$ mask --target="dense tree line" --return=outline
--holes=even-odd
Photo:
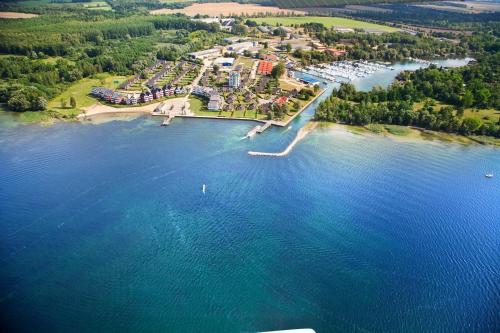
[[[338,43],[348,43],[349,57],[356,59],[377,59],[387,61],[395,61],[404,59],[409,57],[418,58],[430,58],[454,56],[461,56],[466,54],[468,50],[467,46],[460,44],[456,44],[446,41],[442,41],[434,37],[421,34],[413,36],[407,33],[386,33],[381,35],[361,33],[342,33],[332,30],[324,30],[315,33],[319,40],[328,45],[334,45]]]
[[[457,108],[449,106],[435,107],[433,101],[429,99],[425,100],[422,107],[415,110],[414,101],[411,97],[411,92],[401,91],[392,87],[400,85],[396,83],[388,89],[375,88],[369,93],[358,92],[352,84],[342,84],[339,89],[335,90],[332,95],[318,106],[315,116],[316,120],[322,120],[357,125],[366,125],[372,123],[390,124],[419,127],[439,131],[466,134],[486,135],[500,137],[500,123],[484,122],[478,118],[464,117],[463,108]]]
[[[301,63],[305,66],[309,65],[314,64],[329,62],[336,60],[339,58],[334,56],[328,52],[323,52],[315,50],[307,51],[300,49],[296,49],[292,54],[295,58],[300,59]]]
[[[297,8],[320,7],[330,7],[341,6],[349,4],[371,4],[375,1],[371,0],[272,0],[273,4],[281,8]],[[384,3],[403,2],[410,2],[409,0],[385,0]],[[418,2],[424,0],[412,0],[411,2]]]
[[[454,11],[439,10],[432,8],[427,8],[404,3],[402,4],[386,4],[372,5],[383,10],[377,11],[363,11],[361,10],[349,12],[350,17],[368,19],[384,22],[393,22],[426,26],[447,27],[454,24],[462,25],[465,23],[477,22],[481,24],[488,22],[498,22],[500,19],[500,13],[462,13]]]

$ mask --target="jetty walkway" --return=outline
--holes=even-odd
[[[273,152],[264,152],[250,151],[249,150],[248,155],[255,156],[263,156],[278,157],[282,157],[287,155],[291,152],[295,145],[314,129],[317,125],[318,124],[314,122],[310,122],[300,129],[297,134],[293,141],[286,147],[286,149],[281,152],[271,153]]]

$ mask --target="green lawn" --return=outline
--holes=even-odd
[[[236,62],[234,66],[241,65],[246,68],[252,68],[253,64],[255,60],[253,59],[248,58],[244,57],[239,57]]]
[[[478,118],[484,122],[489,122],[498,123],[500,116],[500,111],[493,109],[474,109],[468,108],[470,109],[465,109],[464,113],[464,117],[467,117]]]
[[[40,61],[47,64],[54,64],[59,60],[64,60],[74,65],[75,63],[75,62],[66,58],[61,57],[57,56],[53,57],[49,57],[45,59],[41,59]]]
[[[218,112],[216,111],[211,111],[207,110],[206,106],[206,102],[202,99],[197,97],[191,96],[189,99],[190,109],[195,115],[200,116],[218,116]]]
[[[374,29],[382,31],[391,32],[397,31],[398,29],[387,26],[366,22],[351,19],[335,17],[302,16],[297,17],[275,17],[255,18],[251,19],[259,23],[266,23],[272,25],[281,24],[285,26],[290,26],[294,24],[315,23],[322,23],[325,27],[329,28],[334,27],[349,28],[356,29],[354,28],[365,29]]]
[[[267,117],[266,115],[260,114],[257,115],[257,118],[255,118],[255,110],[248,110],[243,117],[244,111],[238,111],[230,112],[232,111],[225,112],[213,111],[209,111],[206,107],[207,102],[202,99],[197,97],[191,96],[189,99],[190,109],[195,115],[200,116],[206,116],[215,117],[219,116],[224,117],[247,118],[252,119],[266,119]]]
[[[60,95],[49,101],[48,105],[48,109],[51,109],[70,114],[77,112],[81,108],[90,106],[98,102],[96,99],[89,96],[91,89],[96,86],[102,86],[115,89],[127,78],[123,76],[115,76],[103,73],[97,75],[92,78],[85,78],[80,80],[72,85]],[[69,101],[72,95],[76,100],[77,105],[76,109],[70,108]],[[67,106],[65,109],[61,108],[61,99],[66,100]]]

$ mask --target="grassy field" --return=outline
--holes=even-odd
[[[263,114],[256,114],[256,110],[239,111],[229,112],[209,111],[206,107],[206,102],[202,99],[197,97],[191,96],[189,99],[190,109],[195,115],[199,116],[203,116],[218,117],[216,116],[226,117],[256,119],[265,119],[268,117]]]
[[[252,68],[253,64],[255,61],[256,60],[244,57],[238,57],[238,59],[236,61],[235,66],[240,65],[241,65],[246,68]]]
[[[207,103],[205,102],[200,98],[191,96],[189,99],[190,110],[196,115],[201,116],[217,116],[219,112],[213,111],[208,111],[205,105]]]
[[[83,6],[88,9],[97,10],[112,10],[112,9],[107,2],[101,1],[95,1],[88,3],[84,3]]]
[[[480,109],[468,108],[464,110],[464,118],[467,117],[475,118],[479,119],[484,122],[490,122],[497,123],[500,118],[500,111],[493,109]],[[435,101],[434,100],[435,105],[433,106],[434,110],[438,110],[442,107],[449,106],[449,105]],[[414,103],[414,110],[417,110],[423,107],[424,103],[420,102],[421,103]],[[455,109],[457,107],[452,107]]]
[[[60,95],[49,101],[48,105],[48,109],[52,109],[67,114],[71,114],[78,113],[81,108],[90,106],[98,102],[96,99],[89,96],[90,90],[96,86],[102,86],[110,88],[116,88],[127,78],[123,76],[115,76],[108,74],[99,74],[94,77],[82,79],[75,83]],[[77,105],[75,109],[70,108],[69,101],[72,95],[76,100]],[[63,109],[61,106],[61,99],[66,100],[67,107]]]
[[[393,32],[398,30],[398,29],[382,25],[345,18],[333,17],[302,16],[296,17],[273,17],[257,18],[251,19],[259,23],[266,23],[272,25],[279,25],[290,26],[296,24],[301,24],[314,22],[315,23],[322,23],[326,28],[336,27],[357,29],[371,29],[389,32]]]
[[[85,7],[92,10],[113,10],[106,1],[100,0],[93,0],[90,2],[73,2],[70,0],[59,0],[57,3],[52,0],[30,0],[28,1],[20,1],[16,3],[21,6],[31,7],[42,6],[40,5],[47,6],[58,6],[62,4],[66,6],[79,7]],[[176,1],[179,2],[181,1]]]
[[[499,121],[500,115],[500,111],[493,109],[469,109],[471,108],[464,110],[464,117],[467,117],[478,118],[485,122],[491,122],[496,123]]]

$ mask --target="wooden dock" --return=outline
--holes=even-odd
[[[267,122],[263,125],[258,127],[260,128],[258,130],[257,128],[257,133],[261,134],[263,132],[267,129],[272,126],[272,123],[271,122]]]
[[[272,126],[272,122],[268,121],[262,125],[258,125],[248,132],[246,135],[247,138],[253,137],[254,135],[258,133],[259,134],[263,133],[265,130]]]
[[[259,130],[260,130],[262,126],[258,125],[256,126],[247,133],[245,137],[248,138],[249,138],[253,137],[256,133],[260,133]]]

